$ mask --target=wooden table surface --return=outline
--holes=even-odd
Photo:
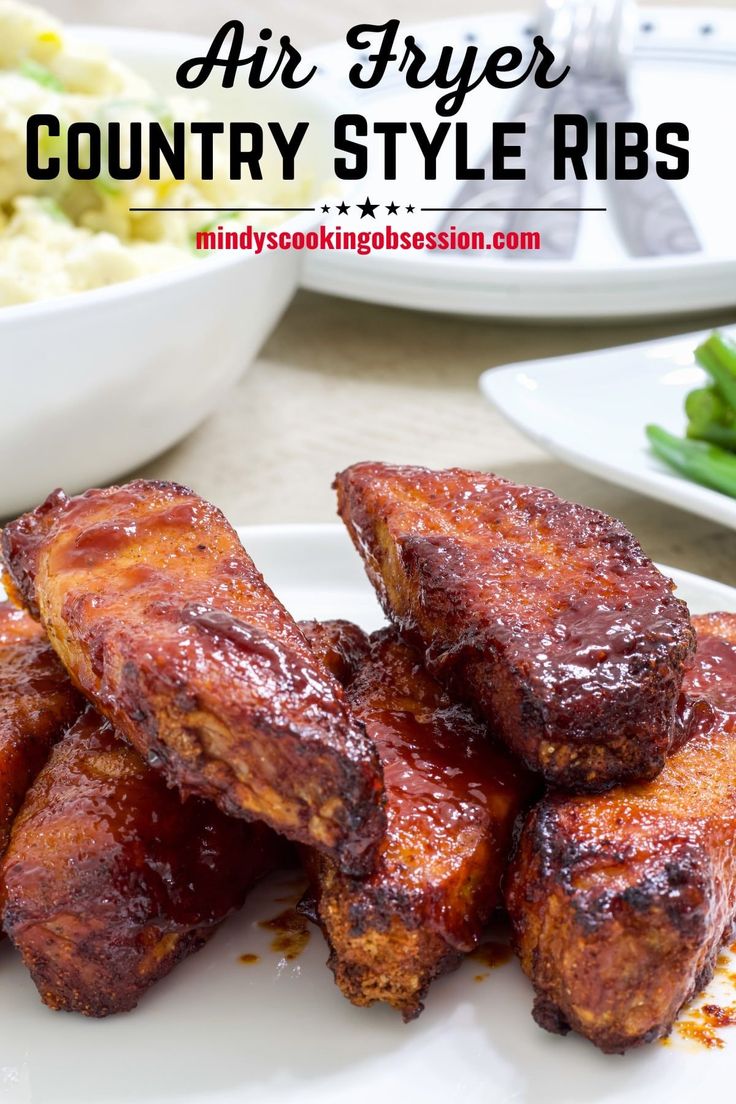
[[[546,485],[562,495],[595,506],[621,518],[655,559],[736,584],[736,533],[572,469],[535,448],[482,401],[477,390],[478,375],[489,366],[622,344],[732,321],[728,314],[654,324],[535,326],[461,319],[365,305],[304,292],[298,295],[254,365],[215,415],[182,443],[146,467],[144,474],[183,481],[220,505],[234,522],[243,524],[334,519],[331,479],[337,470],[361,458],[442,466],[457,465],[492,470],[515,480]],[[291,0],[268,0],[268,4],[233,5],[232,0],[159,0],[126,0],[49,0],[47,7],[66,20],[117,23],[210,33],[226,18],[239,17],[256,30],[265,24],[289,33],[300,46],[340,37],[352,23],[398,17],[405,21],[446,16],[446,0]],[[508,0],[465,0],[453,11],[482,12],[517,7]],[[720,5],[735,8],[736,0]]]

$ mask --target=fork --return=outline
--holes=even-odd
[[[671,185],[655,174],[648,172],[641,180],[620,180],[610,175],[607,184],[611,215],[630,256],[641,257],[692,253],[701,250],[701,245],[690,219]],[[580,68],[576,82],[596,121],[608,123],[608,165],[613,164],[614,142],[614,124],[629,117],[632,104],[628,86],[628,73],[633,53],[636,22],[636,5],[634,0],[597,0],[596,7],[601,10],[601,19],[591,28],[585,62]],[[610,37],[603,33],[606,23],[614,30]]]
[[[535,226],[540,232],[544,249],[534,255],[562,259],[573,255],[577,238],[579,213],[566,211],[564,218],[560,218],[561,209],[579,207],[580,187],[579,181],[553,181],[551,119],[556,112],[573,110],[574,98],[568,84],[570,76],[553,91],[542,91],[533,83],[521,95],[513,121],[524,123],[526,128],[522,156],[517,164],[526,170],[526,181],[500,181],[490,178],[491,150],[481,159],[489,180],[468,182],[460,190],[452,204],[453,208],[473,208],[466,212],[454,211],[442,220],[442,228],[456,227],[485,231],[487,235],[500,230],[518,229],[519,218],[509,217],[509,207],[549,206],[553,211],[540,212]],[[544,0],[536,30],[555,54],[562,66],[573,64],[582,15],[591,7],[587,0]]]
[[[535,227],[540,233],[542,247],[532,255],[538,259],[568,259],[574,255],[580,229],[583,183],[576,178],[560,181],[554,179],[554,130],[552,121],[554,114],[572,114],[581,111],[575,80],[576,70],[589,67],[594,42],[599,42],[602,23],[599,6],[586,0],[545,0],[541,27],[551,21],[546,9],[552,8],[551,33],[561,35],[558,45],[553,37],[549,44],[564,66],[570,66],[570,74],[551,96],[534,86],[536,104],[531,110],[525,137],[525,159],[526,179],[520,183],[515,202],[509,206],[524,208],[545,208],[534,213]],[[508,214],[505,230],[520,232],[528,228],[529,216],[524,210]],[[521,251],[508,255],[514,260],[528,255]]]
[[[453,206],[498,208],[494,211],[483,211],[480,223],[470,213],[443,221],[443,226],[472,222],[474,229],[518,231],[529,227],[525,212],[502,212],[499,207],[549,208],[536,213],[535,226],[541,233],[542,249],[533,253],[517,252],[508,255],[516,259],[569,259],[574,254],[579,231],[582,181],[553,181],[553,114],[574,113],[586,108],[596,121],[608,122],[609,164],[612,156],[614,122],[626,120],[632,107],[626,79],[633,50],[636,21],[635,0],[544,0],[538,31],[560,59],[572,69],[567,79],[550,94],[532,86],[525,95],[517,119],[527,123],[524,160],[528,178],[515,184],[494,181],[485,186],[472,182],[462,188]],[[700,244],[689,219],[668,182],[648,174],[641,181],[609,181],[613,218],[630,254],[637,257],[698,251]]]

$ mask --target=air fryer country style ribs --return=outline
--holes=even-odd
[[[131,1009],[149,986],[169,972],[177,962],[202,946],[226,916],[242,905],[249,887],[281,857],[283,845],[265,825],[227,817],[212,804],[193,797],[185,802],[90,706],[58,745],[30,791],[16,821],[0,874],[0,899],[5,929],[18,947],[44,1002],[51,1007],[98,1017]]]
[[[693,618],[698,634],[698,651],[684,684],[689,739],[681,751],[671,757],[657,780],[644,784],[631,784],[597,797],[547,796],[533,811],[523,831],[509,882],[507,901],[522,964],[536,990],[535,1018],[544,1028],[561,1033],[574,1028],[606,1052],[620,1052],[668,1033],[680,1008],[710,980],[720,945],[729,934],[736,908],[736,614]]]
[[[289,837],[327,851],[347,870],[365,870],[383,828],[381,771],[375,750],[351,714],[340,685],[315,659],[294,621],[270,591],[220,511],[176,484],[138,480],[122,487],[90,491],[73,499],[57,491],[39,508],[5,527],[2,550],[12,584],[31,612],[39,617],[74,682],[143,756],[184,793],[214,799],[226,813],[261,819]]]
[[[476,946],[494,909],[506,902],[521,963],[536,989],[535,1018],[552,1031],[576,1030],[606,1051],[620,1051],[666,1034],[683,1004],[706,983],[736,912],[736,613],[695,618],[699,645],[685,605],[621,523],[538,488],[517,486],[493,475],[363,463],[337,476],[338,507],[392,625],[370,636],[348,621],[296,623],[265,583],[222,514],[185,487],[142,480],[69,498],[60,490],[1,533],[7,585],[25,612],[0,604],[0,918],[48,1006],[98,1017],[132,1008],[149,986],[204,942],[259,878],[286,855],[284,836],[300,844],[337,985],[358,1006],[384,1001],[412,1020],[433,981]]]
[[[343,874],[329,857],[315,852],[307,860],[319,918],[330,947],[330,963],[341,991],[357,1006],[384,1001],[401,1011],[406,1021],[419,1014],[426,991],[434,978],[459,964],[463,953],[474,949],[500,897],[500,880],[506,864],[516,818],[533,793],[530,776],[488,738],[487,728],[454,702],[425,671],[419,654],[400,641],[394,628],[378,632],[369,639],[355,627],[341,622],[304,626],[307,637],[346,682],[350,702],[378,748],[384,771],[387,802],[387,825],[373,873],[361,878]]]
[[[53,745],[72,723],[82,708],[81,701],[41,628],[23,611],[6,602],[0,602],[0,857],[6,848],[13,820],[29,787],[44,764]]]
[[[407,638],[423,649],[428,670],[487,719],[513,752],[552,784],[575,791],[599,791],[621,780],[653,778],[661,769],[676,736],[676,706],[685,666],[694,649],[694,635],[685,604],[674,597],[672,584],[654,566],[621,523],[593,510],[563,501],[548,490],[515,485],[495,476],[454,469],[446,472],[362,462],[344,471],[336,480],[339,510],[387,614]]]

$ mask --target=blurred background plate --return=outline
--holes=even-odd
[[[685,432],[684,400],[689,391],[706,383],[706,373],[694,362],[694,349],[708,336],[706,332],[579,355],[520,363],[485,371],[480,380],[481,391],[520,431],[552,454],[585,471],[736,529],[736,499],[702,486],[676,474],[651,453],[645,434],[645,425],[655,423],[680,436]]]
[[[664,121],[682,121],[690,128],[691,169],[688,177],[675,186],[705,248],[696,255],[639,260],[625,255],[606,213],[584,214],[577,254],[572,261],[519,260],[507,254],[380,252],[365,256],[341,251],[307,255],[303,281],[311,289],[371,302],[433,311],[530,319],[591,320],[660,317],[736,305],[736,219],[732,217],[733,145],[725,127],[730,105],[736,102],[736,12],[701,7],[641,9],[630,83],[634,101],[632,117],[648,124],[651,131]],[[372,154],[372,173],[346,198],[354,203],[368,197],[382,205],[377,220],[358,218],[355,209],[339,222],[344,229],[380,228],[388,223],[398,230],[436,229],[443,215],[421,213],[419,208],[451,205],[459,187],[455,182],[454,147],[441,153],[437,181],[425,182],[420,157],[401,140],[397,182],[384,181],[382,160]],[[389,74],[375,90],[356,92],[345,77],[356,56],[341,42],[312,52],[324,75],[344,83],[343,111],[358,110],[370,120],[418,120],[433,131],[439,121],[434,109],[437,90],[407,90],[401,75]],[[473,43],[483,52],[508,43],[529,44],[534,22],[530,15],[501,14],[401,27],[400,34],[412,33],[431,59],[446,44],[461,48]],[[490,141],[490,122],[514,116],[515,93],[482,86],[469,95],[458,119],[470,123],[470,164],[480,163]],[[605,187],[590,180],[583,193],[583,206],[606,206]],[[415,205],[416,213],[388,217],[384,207],[391,202]],[[534,214],[529,214],[528,230],[534,230]]]
[[[277,1104],[372,1104],[379,1100],[409,1104],[590,1104],[645,1104],[731,1098],[736,1071],[736,1029],[724,1030],[725,1049],[708,1051],[675,1035],[667,1048],[655,1044],[625,1056],[604,1056],[580,1038],[550,1036],[532,1022],[532,989],[514,960],[492,970],[472,958],[432,987],[423,1016],[408,1026],[388,1007],[354,1008],[341,996],[326,965],[327,947],[315,930],[304,953],[291,960],[270,949],[271,934],[258,925],[280,913],[299,892],[299,878],[287,873],[264,882],[208,945],[153,988],[133,1013],[96,1021],[45,1009],[19,960],[7,943],[0,948],[2,983],[0,990],[0,1097],[4,1104]],[[382,623],[382,614],[347,534],[341,526],[286,526],[241,528],[241,538],[271,586],[296,617],[346,617],[373,629]],[[736,612],[736,591],[703,578],[665,568],[694,612],[724,609]],[[260,961],[246,967],[238,961],[242,954],[257,954]]]

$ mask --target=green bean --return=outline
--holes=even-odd
[[[701,441],[680,438],[655,425],[648,425],[645,432],[655,454],[677,471],[691,479],[730,496],[736,497],[736,455],[718,446]]]
[[[705,441],[736,453],[736,425],[725,425],[720,422],[714,422],[700,421],[696,423],[691,421],[687,429],[687,438],[695,440]]]
[[[734,415],[714,386],[709,386],[691,391],[685,398],[685,411],[690,421],[696,425],[701,424],[717,423],[728,424],[734,420]]]
[[[736,347],[719,333],[714,333],[696,349],[695,357],[698,362],[713,379],[721,396],[736,414]]]

